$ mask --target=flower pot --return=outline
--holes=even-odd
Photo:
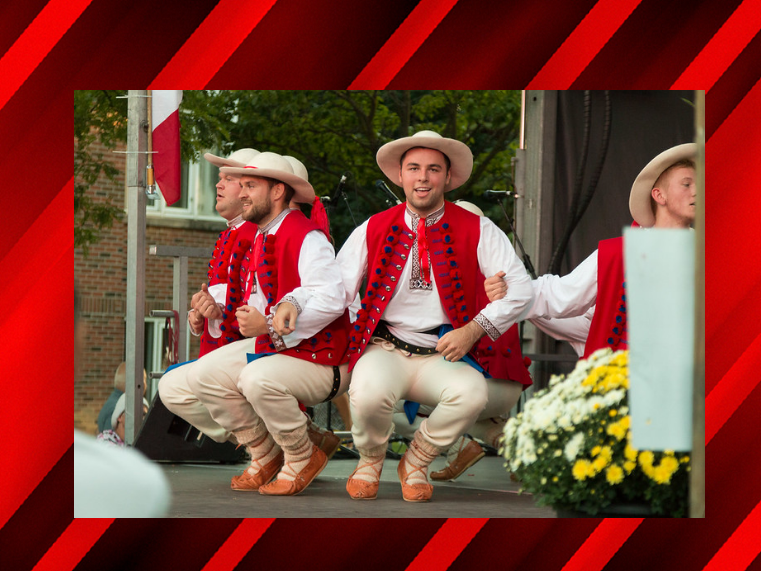
[[[625,503],[615,503],[601,509],[594,515],[592,515],[586,511],[581,511],[559,508],[555,508],[556,513],[558,518],[633,518],[656,517],[665,517],[655,515],[647,504]]]

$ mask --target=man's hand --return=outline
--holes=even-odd
[[[463,327],[450,331],[440,338],[436,347],[437,352],[441,353],[447,361],[454,362],[459,360],[466,355],[471,348],[486,332],[475,322],[472,321]]]
[[[239,326],[240,333],[246,337],[255,337],[268,333],[266,318],[255,308],[247,305],[239,307],[236,311],[236,316]]]
[[[298,318],[298,311],[294,305],[289,302],[283,302],[279,304],[272,321],[273,328],[278,335],[284,336],[295,331],[297,318]]]
[[[203,329],[204,319],[202,315],[195,309],[191,309],[188,314],[188,324],[194,334],[198,335]]]
[[[505,272],[501,271],[496,274],[486,279],[484,283],[485,291],[490,302],[492,302],[501,299],[506,295],[507,289],[507,285],[504,279]]]
[[[219,307],[214,299],[208,291],[207,285],[205,283],[201,285],[201,291],[197,292],[191,299],[191,307],[197,311],[193,312],[198,314],[202,317],[208,319],[214,319],[219,320],[223,318],[222,311]]]

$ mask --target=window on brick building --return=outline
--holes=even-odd
[[[181,187],[182,191],[180,200],[168,207],[159,191],[154,198],[148,197],[147,210],[148,215],[170,218],[178,218],[207,219],[216,221],[220,219],[215,209],[216,201],[216,193],[215,186],[218,181],[219,168],[202,159],[200,162],[183,162],[181,169]]]

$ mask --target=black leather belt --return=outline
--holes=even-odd
[[[372,336],[376,336],[390,342],[398,348],[407,352],[423,355],[431,355],[437,353],[436,349],[417,346],[402,340],[392,334],[389,330],[385,321],[380,321]],[[438,335],[439,327],[436,328],[421,332],[419,332],[425,334]]]
[[[340,387],[341,383],[341,377],[340,370],[338,366],[333,366],[333,371],[334,377],[333,382],[333,386],[328,396],[323,402],[327,402],[334,398],[338,391]]]

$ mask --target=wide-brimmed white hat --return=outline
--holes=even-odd
[[[219,157],[210,153],[205,153],[204,158],[209,162],[218,167],[228,166],[239,167],[243,167],[257,155],[261,153],[253,148],[246,148],[237,150],[230,154],[227,158]]]
[[[269,178],[284,182],[293,188],[295,192],[293,199],[297,202],[304,203],[312,203],[315,196],[314,190],[310,183],[304,178],[295,173],[292,164],[284,157],[274,152],[262,152],[257,155],[243,167],[222,167],[220,172],[245,176],[251,176]]]
[[[306,168],[303,163],[294,157],[286,155],[282,155],[291,165],[295,174],[308,182],[308,172]]]
[[[429,130],[423,130],[411,136],[398,139],[385,144],[377,152],[376,160],[383,173],[395,184],[400,187],[399,180],[400,162],[403,154],[412,148],[421,147],[435,149],[445,154],[450,159],[450,182],[445,188],[445,193],[459,187],[467,181],[471,174],[473,166],[473,156],[468,146],[461,142],[453,139],[443,137],[437,133]]]
[[[480,207],[470,202],[463,200],[456,200],[454,204],[480,217],[484,216],[484,214]]]
[[[644,167],[635,180],[631,189],[629,202],[630,212],[635,221],[642,227],[652,227],[655,223],[655,217],[651,207],[651,192],[657,180],[664,171],[674,164],[682,160],[689,159],[695,160],[697,153],[697,145],[693,143],[685,143],[665,150],[654,158]]]

